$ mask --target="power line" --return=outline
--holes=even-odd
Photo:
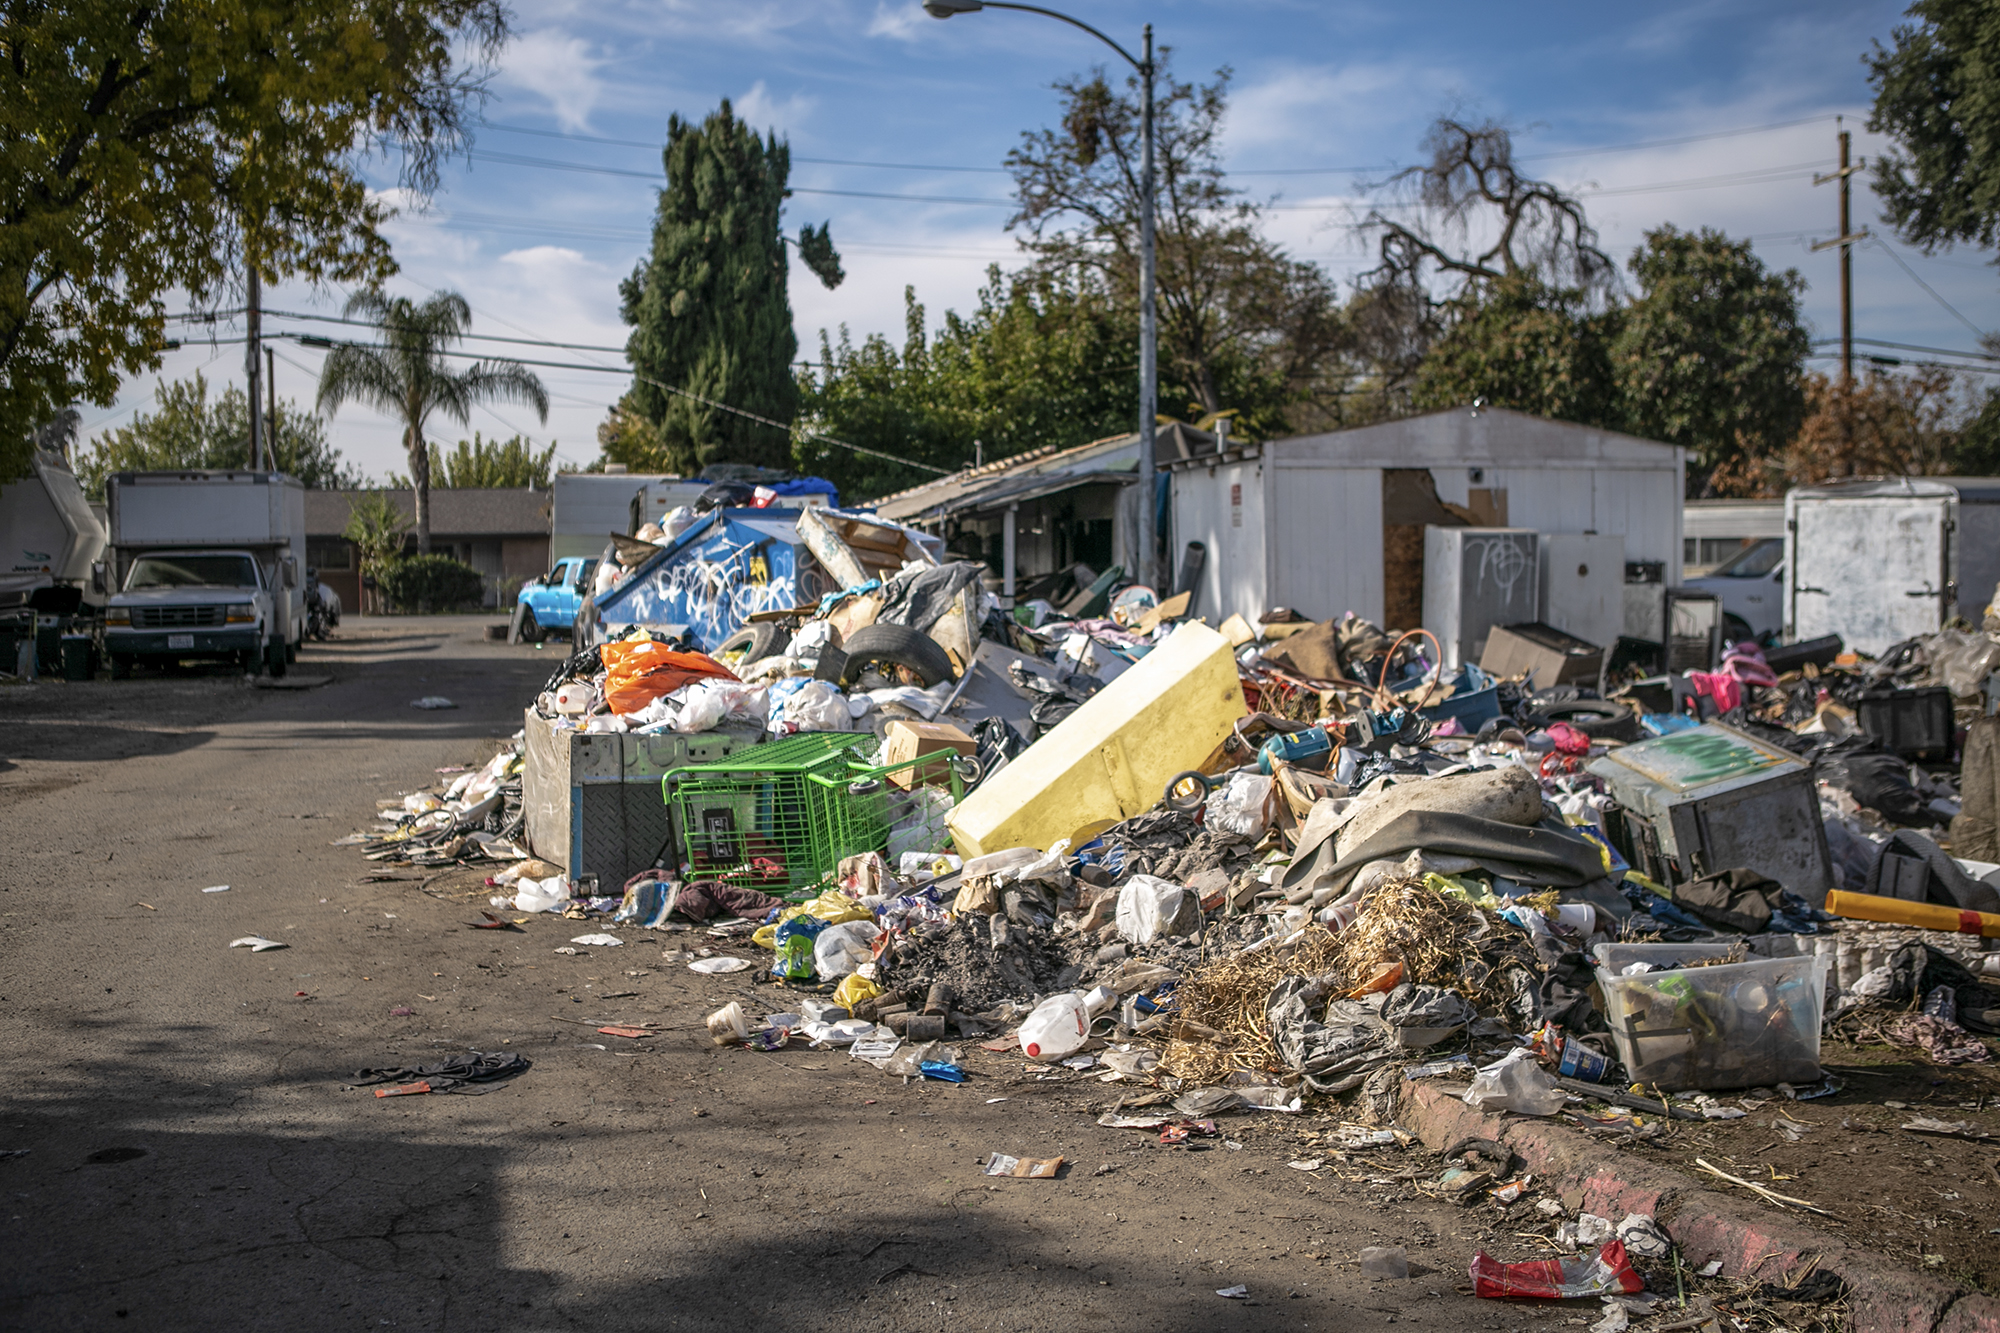
[[[717,401],[653,378],[631,368],[516,358],[513,363],[526,366],[590,371],[626,375],[666,392],[791,433],[795,427],[758,414]],[[942,476],[953,475],[953,470],[936,467],[858,445],[810,429],[796,428],[804,438],[817,440],[864,455]],[[439,355],[471,359],[475,353],[440,349]],[[310,335],[283,333],[272,336],[287,336],[302,340]],[[241,338],[217,340],[225,343],[242,342]]]
[[[1870,236],[1870,240],[1891,257],[1902,271],[1915,282],[1943,308],[1973,333],[1975,337],[1985,338],[1985,332],[1963,315],[1912,269],[1892,247],[1878,237]]]
[[[663,179],[663,172],[645,172],[581,163],[575,163],[475,150],[468,154],[471,159],[565,171],[659,181]],[[788,186],[789,193],[829,196],[968,205],[1016,207],[1015,201],[984,198],[936,196],[795,186]]]
[[[1009,174],[1006,168],[954,165],[897,163],[811,157],[793,155],[790,160],[797,163],[905,170],[995,174]],[[493,123],[488,122],[482,128],[524,135],[660,151],[665,147],[663,142],[627,140]]]
[[[1517,161],[1586,156],[1663,147],[1759,133],[1817,123],[1835,114],[1830,112],[1791,120],[1646,141],[1516,154]],[[790,160],[801,163],[881,169],[992,174],[1011,174],[1008,168],[934,164],[917,164],[794,156]],[[483,128],[514,134],[657,151],[664,147],[662,142],[630,140],[488,122]],[[1326,166],[1260,169],[1232,169],[1231,175],[1280,176],[1323,174],[1355,174],[1398,169],[1393,163],[1364,166]]]
[[[1857,336],[1852,340],[1856,343],[1899,350],[1911,351],[1931,355],[1942,355],[1994,362],[2000,362],[2000,356],[1985,352],[1966,352]],[[1814,339],[1815,346],[1836,344],[1840,340],[1836,338]]]

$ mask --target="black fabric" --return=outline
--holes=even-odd
[[[1751,869],[1737,868],[1697,878],[1672,890],[1673,902],[1711,925],[1745,934],[1758,933],[1768,928],[1783,890],[1779,883]]]
[[[952,601],[960,592],[980,579],[984,566],[978,562],[957,561],[899,574],[887,582],[882,589],[883,604],[876,618],[879,623],[897,624],[925,632],[950,609]]]
[[[465,1052],[433,1065],[410,1067],[364,1069],[356,1072],[348,1082],[348,1086],[427,1081],[433,1092],[449,1092],[470,1084],[491,1082],[510,1078],[529,1069],[532,1063],[520,1054]]]
[[[1554,1023],[1566,1032],[1601,1031],[1608,1029],[1590,996],[1590,989],[1596,982],[1595,971],[1589,958],[1583,952],[1573,950],[1562,953],[1548,965],[1538,984],[1537,995],[1540,1005],[1539,1020]]]
[[[1305,885],[1342,891],[1364,865],[1380,859],[1400,859],[1412,850],[1473,858],[1487,872],[1532,887],[1578,888],[1605,876],[1602,854],[1594,844],[1551,824],[1527,827],[1450,812],[1415,810],[1404,812],[1365,839],[1347,855],[1336,860],[1335,838],[1328,837],[1305,860],[1295,859],[1279,885],[1288,892]]]
[[[1893,897],[1900,896],[1888,890],[1908,874],[1921,873],[1927,882],[1923,901],[1973,911],[2000,914],[2000,893],[1990,884],[1973,878],[1926,836],[1906,828],[1889,837],[1871,870],[1864,891],[1872,895]]]
[[[1908,781],[1908,765],[1871,738],[1858,736],[1841,739],[1820,752],[1815,760],[1816,778],[1848,792],[1859,805],[1875,810],[1894,823],[1909,826],[1928,826],[1936,821],[1926,802]]]

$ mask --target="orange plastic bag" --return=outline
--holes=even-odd
[[[738,680],[734,674],[705,654],[697,652],[677,652],[656,641],[607,642],[600,651],[606,669],[605,698],[612,711],[621,715],[637,712],[657,698],[667,695],[692,681],[709,677]]]

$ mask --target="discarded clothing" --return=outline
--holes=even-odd
[[[1674,903],[1715,927],[1746,934],[1758,933],[1767,929],[1778,906],[1782,887],[1778,882],[1751,869],[1739,868],[1697,878],[1673,890]]]
[[[529,1069],[532,1061],[517,1053],[490,1053],[468,1052],[452,1056],[438,1064],[413,1067],[376,1068],[359,1070],[348,1081],[348,1086],[358,1087],[382,1083],[428,1082],[432,1092],[450,1092],[471,1084],[488,1083],[513,1077]]]

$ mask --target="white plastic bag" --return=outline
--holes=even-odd
[[[814,944],[814,958],[816,971],[822,980],[845,976],[872,960],[872,942],[882,932],[873,921],[853,921],[825,927],[816,938]]]
[[[1206,822],[1209,827],[1253,841],[1261,838],[1269,826],[1270,803],[1274,784],[1273,778],[1251,773],[1235,773],[1225,785],[1211,794],[1207,800]]]
[[[1187,892],[1184,887],[1150,875],[1136,874],[1120,889],[1115,910],[1115,921],[1119,936],[1133,944],[1149,944],[1167,933],[1181,913],[1183,899]]]
[[[938,786],[917,786],[904,797],[898,793],[891,805],[892,826],[887,846],[887,858],[896,864],[912,854],[926,856],[943,851],[952,845],[947,821],[954,807],[949,792]]]
[[[542,912],[559,910],[569,899],[568,886],[563,876],[559,874],[542,880],[523,879],[519,881],[514,900],[515,910],[526,912]]]
[[[845,695],[830,681],[809,680],[774,701],[769,726],[773,733],[851,731],[853,721]]]
[[[1485,1111],[1511,1111],[1522,1114],[1541,1116],[1553,1115],[1565,1104],[1566,1096],[1549,1073],[1540,1066],[1527,1048],[1516,1048],[1501,1060],[1480,1069],[1463,1099],[1466,1104]]]

